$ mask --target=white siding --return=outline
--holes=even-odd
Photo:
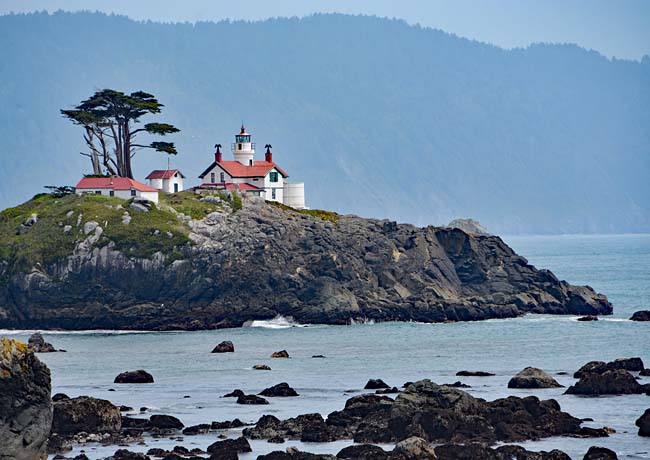
[[[101,188],[103,189],[77,189],[76,192],[79,195],[87,194],[94,195],[110,196],[111,189]],[[136,190],[136,196],[144,198],[155,203],[158,203],[158,192],[141,192]],[[131,190],[114,190],[114,197],[126,200],[133,198]]]
[[[229,174],[224,171],[221,167],[215,165],[215,167],[210,170],[202,179],[202,184],[209,184],[225,182],[235,182]],[[221,180],[221,173],[225,174],[224,175],[224,181]],[[214,182],[212,182],[211,174],[214,174]]]
[[[163,180],[161,179],[149,179],[149,183],[148,185],[154,188],[161,190],[163,189]]]
[[[285,182],[284,187],[284,199],[283,203],[288,206],[298,209],[305,209],[304,183],[293,183]]]

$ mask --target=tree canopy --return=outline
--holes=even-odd
[[[155,141],[145,144],[136,142],[136,137],[141,134],[160,136],[179,132],[179,128],[167,123],[148,123],[138,128],[140,118],[146,115],[160,113],[164,106],[151,94],[141,91],[128,94],[110,89],[99,91],[72,109],[61,110],[61,114],[74,123],[84,128],[84,140],[90,151],[80,153],[90,158],[94,175],[105,174],[133,178],[131,160],[139,149],[152,149],[156,151],[174,155],[178,152],[173,142]]]

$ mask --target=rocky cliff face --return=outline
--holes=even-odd
[[[534,268],[514,252],[498,237],[470,234],[457,229],[413,226],[382,220],[327,215],[325,219],[267,204],[258,199],[247,199],[236,213],[226,206],[200,220],[179,216],[189,227],[192,244],[184,246],[173,255],[158,253],[147,259],[128,257],[96,230],[80,238],[69,257],[45,267],[36,267],[27,273],[15,273],[0,290],[0,327],[168,329],[192,329],[240,326],[247,320],[270,319],[277,315],[290,316],[303,323],[345,324],[353,320],[409,320],[431,322],[513,317],[529,312],[561,314],[611,314],[612,305],[589,287],[575,287],[557,279],[551,272]]]
[[[50,373],[48,368],[38,360],[26,344],[13,340],[2,338],[0,342],[0,460],[39,460],[47,458],[47,442],[52,422],[52,403],[50,397]]]

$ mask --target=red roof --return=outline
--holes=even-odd
[[[219,166],[232,177],[242,178],[265,177],[268,172],[274,168],[278,170],[284,177],[288,177],[288,174],[274,163],[265,161],[254,161],[253,165],[250,166],[244,165],[237,161],[231,160],[233,161],[227,161],[215,162],[199,177],[202,178],[215,166]]]
[[[101,189],[124,190],[129,190],[134,189],[143,192],[158,192],[158,190],[141,183],[133,179],[120,177],[83,177],[76,186],[76,189]]]
[[[171,169],[169,170],[154,170],[145,178],[148,179],[168,179],[172,177],[178,172],[183,179],[184,177],[180,171],[176,169]]]

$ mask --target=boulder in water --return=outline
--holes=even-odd
[[[288,358],[290,357],[287,351],[285,350],[280,350],[282,351],[278,351],[271,354],[271,358]]]
[[[380,447],[372,444],[356,444],[344,448],[336,454],[337,459],[354,460],[383,460],[389,458],[389,453],[384,450]]]
[[[34,352],[41,353],[46,353],[59,351],[54,348],[53,345],[45,341],[41,333],[37,332],[32,334],[28,340],[28,345]]]
[[[270,403],[267,400],[259,396],[255,395],[240,395],[237,399],[236,403],[244,405],[266,405]]]
[[[638,436],[650,437],[650,409],[647,409],[641,417],[635,421],[635,425],[639,427]]]
[[[236,389],[231,392],[223,396],[224,398],[233,397],[239,397],[245,395],[245,394],[242,390],[238,389]]]
[[[267,365],[263,364],[256,364],[258,365],[254,365],[253,368],[255,370],[271,370],[271,367]]]
[[[251,447],[247,439],[243,437],[240,437],[236,439],[228,439],[216,442],[208,446],[207,451],[214,458],[220,458],[224,457],[228,458],[229,455],[234,454],[236,459],[238,454],[252,452]]]
[[[151,416],[149,420],[152,426],[159,429],[164,430],[179,430],[184,428],[184,424],[177,418],[169,415],[156,414]]]
[[[592,361],[587,363],[574,373],[574,378],[580,378],[588,373],[602,373],[608,370],[622,369],[629,371],[642,371],[644,368],[644,364],[641,358],[637,357],[631,358],[620,358],[610,362],[596,361]]]
[[[551,388],[558,387],[563,387],[556,380],[540,369],[532,367],[527,367],[514,376],[508,383],[508,388],[527,389]]]
[[[434,450],[427,441],[419,437],[414,436],[399,442],[395,447],[392,453],[391,457],[395,459],[404,460],[436,460],[437,458]]]
[[[456,376],[466,376],[483,377],[494,376],[495,374],[489,372],[481,371],[469,371],[463,370],[465,371],[460,371],[456,373]]]
[[[593,315],[585,315],[587,316],[582,316],[577,319],[577,321],[584,322],[598,321],[598,317]]]
[[[86,396],[81,396],[76,398],[65,399],[54,403],[52,432],[67,437],[81,432],[90,433],[116,433],[120,431],[122,424],[122,419],[119,408],[114,405],[109,401]]]
[[[2,338],[0,344],[0,458],[18,460],[43,460],[47,458],[47,442],[52,422],[52,413],[50,371],[34,354],[33,350],[23,343],[12,339]]]
[[[386,389],[390,388],[390,386],[380,379],[370,379],[366,384],[363,389]]]
[[[268,397],[295,397],[300,395],[285,382],[281,383],[265,389],[258,394]]]
[[[618,460],[617,454],[613,451],[607,448],[601,447],[593,446],[588,449],[586,454],[584,455],[583,460]]]
[[[613,394],[638,394],[642,393],[646,390],[645,386],[638,383],[632,374],[623,369],[608,370],[602,373],[593,372],[589,372],[583,375],[578,382],[567,389],[566,394],[594,395]]]
[[[134,371],[127,371],[120,374],[114,379],[114,383],[125,384],[137,384],[154,383],[153,376],[144,370],[138,370]]]
[[[213,350],[212,349],[212,353],[222,353],[233,352],[235,351],[233,342],[229,341],[222,341],[222,342],[215,346]]]
[[[643,311],[638,311],[634,313],[630,319],[630,320],[635,321],[642,321],[640,322],[650,321],[650,310],[641,310]]]

